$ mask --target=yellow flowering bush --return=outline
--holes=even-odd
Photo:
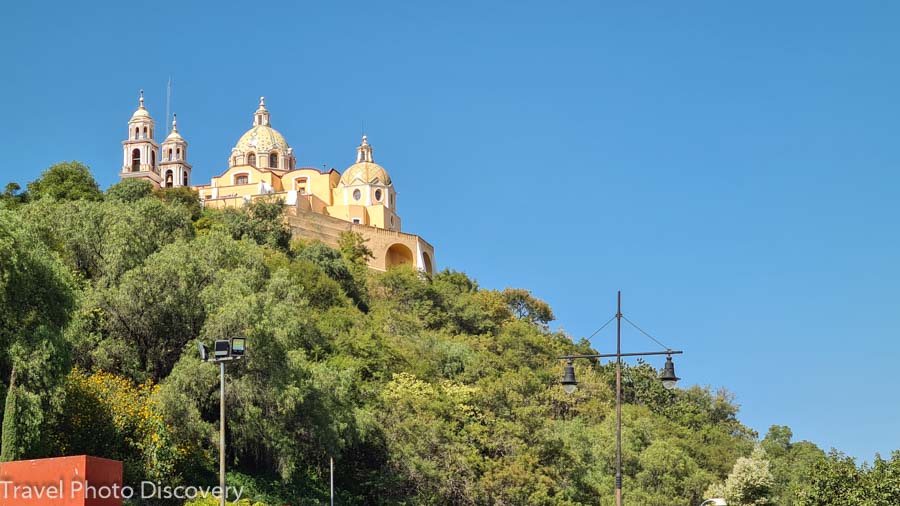
[[[210,495],[204,498],[200,496],[196,499],[184,502],[184,506],[219,506],[219,499]],[[268,506],[264,503],[260,502],[254,502],[251,500],[243,497],[236,502],[226,501],[226,506]]]
[[[102,371],[88,373],[79,369],[75,369],[68,374],[65,389],[67,398],[54,432],[56,451],[63,455],[86,454],[124,461],[126,479],[165,479],[170,482],[181,462],[189,454],[188,449],[175,443],[171,435],[172,431],[163,418],[160,404],[155,398],[160,386],[147,382],[136,385],[126,378]]]

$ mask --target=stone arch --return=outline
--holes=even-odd
[[[422,251],[423,261],[423,268],[425,272],[429,274],[433,274],[433,262],[428,252]]]
[[[141,153],[139,149],[133,149],[132,154],[131,171],[136,172],[140,170],[141,160]]]
[[[388,269],[401,265],[414,265],[414,261],[413,252],[406,245],[399,243],[395,243],[388,248],[385,254],[385,267]]]
[[[164,186],[167,188],[170,188],[174,186],[173,175],[173,171],[171,170],[167,170],[165,174]]]

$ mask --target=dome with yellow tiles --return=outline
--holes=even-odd
[[[276,130],[266,125],[256,125],[241,136],[235,147],[238,151],[245,153],[250,152],[267,153],[275,150],[285,152],[288,150],[289,146],[284,137]]]
[[[281,133],[270,126],[270,114],[266,108],[265,104],[264,97],[260,97],[260,103],[258,108],[254,114],[254,126],[240,137],[233,151],[243,154],[253,153],[262,154],[277,152],[284,154],[289,152],[290,147]]]
[[[344,172],[341,178],[342,185],[363,184],[376,184],[388,186],[391,185],[391,180],[385,169],[379,165],[372,162],[361,162],[353,165]]]
[[[341,184],[347,186],[357,184],[372,184],[388,186],[392,184],[390,177],[385,169],[373,161],[372,150],[372,146],[368,143],[366,135],[363,135],[362,144],[357,148],[358,154],[356,163],[355,163],[345,170],[340,180]]]

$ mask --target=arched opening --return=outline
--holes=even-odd
[[[151,165],[154,170],[156,169],[156,158],[155,151],[154,151],[152,152],[151,153]]]
[[[428,252],[423,252],[423,263],[424,263],[423,267],[424,271],[429,274],[433,274],[433,263],[431,258]]]
[[[182,149],[178,148],[176,150],[176,159],[180,160],[181,158],[182,160],[182,155],[181,150]]]
[[[172,150],[170,149],[168,149],[166,153],[166,159],[170,161],[173,159],[172,156]]]
[[[143,132],[143,138],[147,138],[148,136],[148,128],[146,127],[144,127]]]
[[[169,171],[166,171],[165,180],[165,188],[169,188],[173,187],[173,174],[171,170],[167,170]]]
[[[276,153],[271,153],[269,156],[269,167],[272,168],[278,168],[278,154]]]
[[[182,181],[183,186],[188,186],[189,184],[189,180],[187,171],[184,171],[183,174],[183,183]]]
[[[253,166],[255,167],[256,163],[256,156],[254,153],[250,153],[248,156],[248,165]]]
[[[139,149],[133,149],[132,154],[131,171],[136,172],[140,170],[141,158],[141,154]]]
[[[140,128],[136,127],[134,133],[134,138],[135,140],[139,139],[139,129]]]
[[[308,190],[307,191],[308,178],[304,177],[299,177],[294,180],[294,188],[297,192],[301,194],[306,194]]]
[[[414,264],[412,251],[405,245],[397,243],[388,248],[385,255],[385,267],[389,269],[390,268],[401,265],[412,265]]]
[[[249,184],[249,174],[245,173],[240,173],[242,174],[235,174],[234,177],[234,185],[242,185]]]

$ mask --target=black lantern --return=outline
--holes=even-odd
[[[575,376],[573,361],[569,359],[566,364],[564,371],[564,375],[563,379],[561,383],[566,393],[570,394],[574,393],[577,387],[577,382]]]
[[[670,354],[667,358],[663,371],[660,377],[664,387],[667,389],[673,389],[680,378],[677,377],[675,373],[674,363]]]

